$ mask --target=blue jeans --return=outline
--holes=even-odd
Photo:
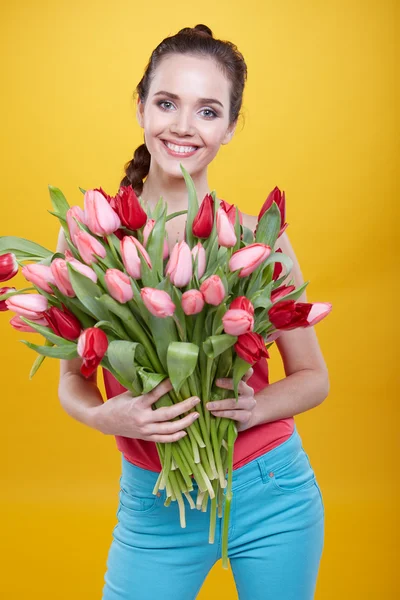
[[[240,600],[313,600],[324,541],[324,506],[320,489],[308,457],[302,446],[301,438],[295,426],[291,437],[268,452],[233,471],[231,512],[228,545],[228,556]],[[102,600],[194,600],[213,565],[221,558],[222,519],[217,516],[217,520],[214,545],[208,542],[210,501],[206,512],[191,508],[185,497],[186,527],[181,529],[177,501],[165,506],[165,489],[159,497],[152,494],[158,474],[135,466],[122,456],[122,462],[117,523],[112,533],[113,538],[108,554]],[[195,483],[191,496],[196,501],[198,487]]]

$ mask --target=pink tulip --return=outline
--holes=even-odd
[[[175,305],[168,293],[163,290],[160,290],[148,287],[143,287],[140,292],[143,302],[150,313],[157,317],[165,318],[173,315],[175,310]]]
[[[111,268],[106,270],[105,277],[105,281],[109,292],[112,297],[116,300],[121,303],[125,303],[133,298],[133,291],[129,277],[123,272],[115,268]]]
[[[71,298],[76,296],[74,290],[70,281],[68,272],[67,263],[64,259],[57,258],[52,261],[51,266],[51,270],[55,280],[55,283],[60,292],[64,295]]]
[[[25,317],[31,320],[35,320],[42,319],[44,311],[46,311],[48,307],[48,302],[47,298],[39,294],[16,294],[6,300],[6,304],[8,309],[17,313],[17,315]]]
[[[188,285],[191,280],[193,273],[192,254],[189,245],[183,240],[174,245],[170,258],[166,266],[165,275],[169,276],[171,283],[177,287],[183,287]]]
[[[241,269],[239,276],[241,278],[249,275],[261,264],[267,259],[271,252],[271,247],[261,243],[254,243],[240,249],[233,253],[229,262],[229,268],[231,272]]]
[[[271,302],[273,303],[292,292],[292,291],[296,289],[294,285],[282,285],[272,291],[271,296]]]
[[[72,242],[75,246],[75,237],[77,233],[81,230],[79,226],[76,222],[75,219],[81,223],[86,225],[85,214],[81,207],[77,206],[73,206],[66,212],[66,218],[70,236]]]
[[[201,293],[202,293],[206,303],[217,306],[224,300],[226,293],[225,288],[221,279],[218,275],[213,275],[208,278],[201,284],[200,289]]]
[[[254,326],[254,318],[251,314],[246,311],[242,309],[230,309],[222,316],[222,321],[225,333],[235,336],[238,336],[248,332],[252,331]]]
[[[254,316],[254,307],[250,300],[245,296],[239,296],[235,298],[234,298],[232,302],[230,303],[229,308],[230,309],[239,309],[244,310],[250,314],[252,316]]]
[[[204,298],[202,294],[199,290],[194,289],[190,289],[183,293],[181,301],[183,310],[186,315],[190,315],[197,314],[202,311],[205,303]]]
[[[316,302],[313,303],[310,311],[307,316],[307,320],[310,327],[313,326],[327,316],[331,312],[332,308],[332,304],[328,302]]]
[[[236,206],[232,204],[230,204],[224,200],[220,200],[220,205],[227,214],[229,219],[233,226],[235,226],[236,220]],[[243,217],[241,212],[238,208],[239,217],[239,221],[240,225],[243,225]]]
[[[110,235],[121,226],[120,218],[107,201],[101,192],[94,190],[89,190],[85,193],[84,202],[84,210],[86,223],[91,232],[97,235],[102,236]]]
[[[82,259],[85,263],[90,264],[97,261],[96,254],[102,258],[106,257],[106,251],[102,244],[95,238],[86,231],[80,230],[75,236],[75,244]]]
[[[237,240],[234,227],[230,221],[228,216],[225,210],[221,207],[217,209],[216,219],[216,223],[218,238],[218,245],[225,247],[233,247],[236,243]]]
[[[203,275],[206,269],[206,253],[204,247],[200,241],[192,248],[191,252],[193,257],[193,261],[198,255],[197,272],[197,278],[200,279]]]
[[[12,253],[7,253],[0,256],[0,281],[6,281],[12,278],[17,274],[18,270],[18,264],[16,260],[16,256]]]
[[[64,254],[65,254],[65,260],[71,264],[78,272],[92,280],[95,283],[97,283],[97,275],[94,270],[90,267],[82,263],[73,257],[72,253],[67,249]]]
[[[16,288],[12,287],[3,287],[1,288],[0,289],[0,296],[12,291],[16,291]],[[7,305],[6,304],[6,300],[2,300],[1,302],[0,300],[0,311],[7,311],[8,309]]]
[[[153,219],[148,219],[143,229],[143,244],[146,248],[147,244],[148,238],[155,224],[155,220]],[[168,245],[167,240],[168,239],[164,238],[163,253],[163,260],[167,259],[169,254],[169,249]]]
[[[53,274],[52,274],[50,266],[39,264],[30,264],[22,267],[21,272],[27,280],[35,285],[47,293],[51,294],[54,292],[48,284],[56,285],[55,279]]]
[[[11,318],[9,322],[14,329],[22,332],[37,333],[37,331],[33,328],[27,324],[22,321],[18,315]],[[39,325],[48,326],[47,322],[45,318],[40,318],[42,319],[35,319],[35,323]],[[34,319],[29,319],[32,320]]]
[[[132,278],[136,280],[141,278],[141,263],[138,251],[143,256],[149,268],[152,268],[151,260],[144,246],[133,236],[124,236],[121,242],[120,247],[122,259],[125,269]]]

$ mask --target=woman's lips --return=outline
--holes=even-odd
[[[178,152],[173,150],[166,145],[165,140],[161,140],[162,143],[164,147],[168,153],[169,154],[173,156],[181,158],[193,156],[198,149],[198,148],[190,152]]]

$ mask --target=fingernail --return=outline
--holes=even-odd
[[[200,398],[196,397],[193,398],[193,403],[194,405],[199,403],[200,402]]]
[[[215,404],[213,403],[207,403],[206,405],[208,409],[213,409],[215,408]]]
[[[192,416],[193,420],[194,420],[198,418],[200,416],[199,413],[193,413],[193,418]]]

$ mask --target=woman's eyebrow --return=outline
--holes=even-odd
[[[199,98],[199,103],[217,104],[221,106],[223,109],[223,105],[219,100],[211,98]],[[173,93],[161,90],[154,94],[154,96],[165,95],[178,100],[180,99],[179,96]]]

